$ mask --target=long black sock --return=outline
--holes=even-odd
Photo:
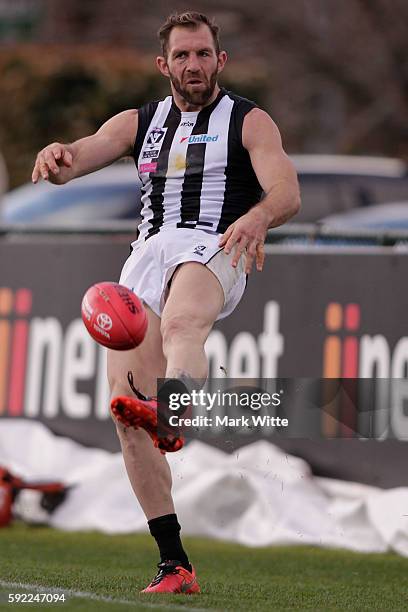
[[[176,514],[169,514],[149,520],[148,523],[151,535],[155,538],[160,551],[161,561],[174,560],[178,560],[184,568],[191,572],[192,569],[185,551],[184,551],[180,537],[180,532],[181,528],[178,522]]]

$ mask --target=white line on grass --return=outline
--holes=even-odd
[[[184,612],[189,609],[199,612],[214,612],[214,608],[205,608],[191,607],[186,605],[182,606],[171,604],[163,604],[146,602],[136,599],[134,600],[118,599],[107,596],[98,595],[93,593],[55,587],[38,585],[19,582],[8,582],[0,580],[0,587],[5,588],[12,588],[33,591],[40,593],[52,593],[63,594],[67,596],[86,599],[103,602],[134,606],[135,608],[139,605],[146,608],[181,610]]]

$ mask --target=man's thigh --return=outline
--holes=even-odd
[[[160,318],[147,306],[145,306],[148,318],[148,325],[146,335],[142,343],[134,349],[127,351],[120,351],[108,350],[108,377],[112,395],[131,395],[131,390],[127,380],[127,375],[130,370],[132,373],[135,387],[145,395],[156,395],[157,391],[157,378],[164,378],[166,367],[166,362],[162,348],[162,339],[160,329]]]
[[[219,281],[212,271],[202,264],[195,262],[188,262],[180,265],[172,277],[170,290],[162,314],[162,327],[166,325],[166,321],[173,318],[184,319],[199,332],[201,331],[206,338],[224,305],[224,291]]]

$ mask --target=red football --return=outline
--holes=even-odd
[[[83,298],[81,308],[82,319],[90,335],[99,343],[109,348],[117,350],[128,350],[136,347],[143,341],[147,328],[147,314],[140,299],[130,290],[124,286],[113,282],[102,282],[89,287]]]

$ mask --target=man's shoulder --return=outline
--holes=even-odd
[[[172,96],[166,96],[166,97],[154,100],[148,101],[139,107],[139,111],[146,110],[156,109],[160,103],[167,103],[172,100]]]
[[[139,125],[142,132],[146,130],[159,108],[159,112],[160,112],[167,108],[171,108],[172,96],[168,96],[162,99],[150,101],[144,104],[138,109],[139,121]]]
[[[235,105],[236,106],[240,108],[246,108],[250,109],[254,108],[258,108],[258,104],[254,101],[226,89],[224,89],[224,92],[228,97],[234,101]]]

